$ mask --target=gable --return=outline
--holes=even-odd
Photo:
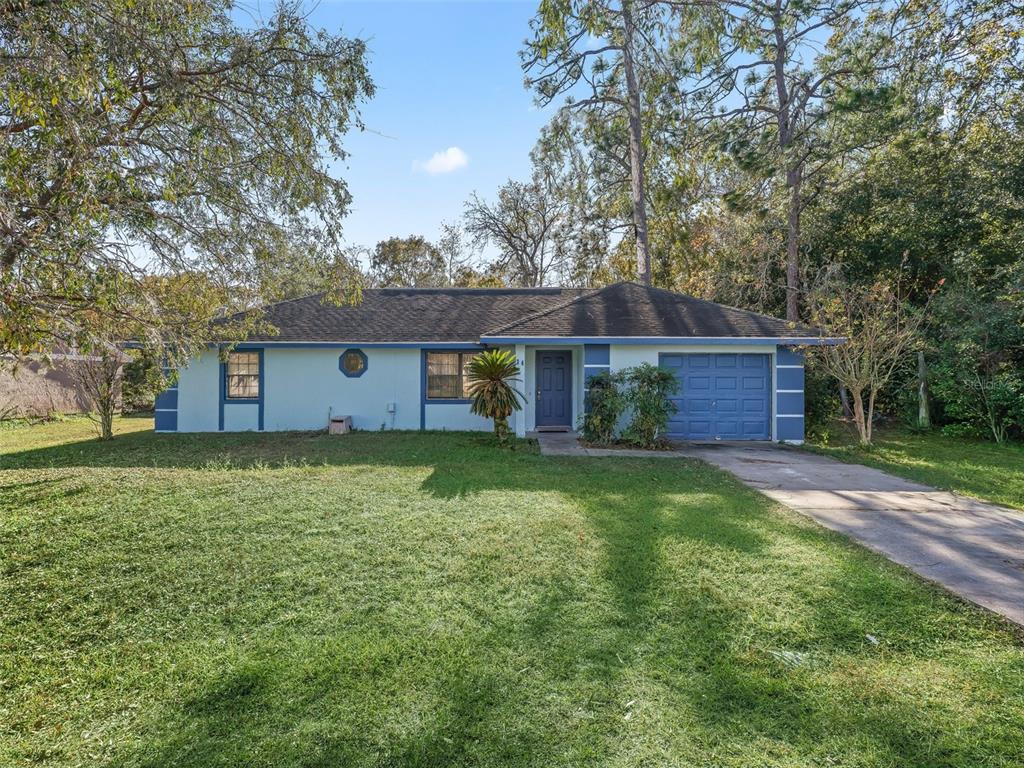
[[[521,318],[487,332],[483,337],[492,341],[507,338],[671,338],[676,339],[699,338],[706,339],[729,338],[789,338],[820,337],[819,331],[783,320],[669,291],[628,282],[624,282],[581,294],[560,304]]]

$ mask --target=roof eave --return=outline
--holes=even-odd
[[[760,337],[729,336],[721,337],[625,336],[556,336],[548,335],[526,336],[522,335],[514,336],[486,335],[480,338],[481,342],[487,344],[527,344],[548,343],[643,344],[699,344],[703,345],[726,344],[766,344],[792,346],[835,346],[843,343],[847,340],[842,337],[823,337],[819,336],[807,337],[774,336]]]

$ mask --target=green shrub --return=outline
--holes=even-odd
[[[626,400],[631,419],[622,434],[626,440],[643,448],[653,448],[658,446],[667,427],[669,419],[676,410],[675,405],[668,399],[677,390],[677,381],[672,373],[656,366],[646,363],[621,371],[620,374],[626,385]]]
[[[834,425],[836,419],[841,418],[843,414],[839,393],[839,387],[836,381],[819,363],[815,355],[806,355],[804,389],[805,397],[805,421],[807,437],[819,440],[827,435]]]
[[[627,405],[626,398],[621,388],[619,375],[603,372],[594,376],[589,380],[586,401],[587,411],[582,422],[582,436],[585,442],[598,445],[609,445],[615,440],[617,425]]]
[[[969,438],[982,438],[991,437],[990,433],[985,429],[973,423],[952,422],[941,427],[941,432],[943,436],[960,439]]]
[[[153,410],[156,396],[168,386],[169,382],[163,373],[160,361],[147,352],[137,352],[122,367],[121,397],[122,411],[126,413]]]
[[[941,404],[945,418],[960,426],[961,434],[984,431],[998,443],[1024,435],[1024,303],[1018,294],[1005,298],[992,298],[975,289],[961,287],[952,290],[936,302],[935,313],[939,333],[936,358],[931,366],[932,392]]]

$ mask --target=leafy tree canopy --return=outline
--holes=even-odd
[[[370,273],[374,284],[383,287],[435,287],[444,285],[446,281],[444,261],[439,248],[421,236],[410,236],[405,238],[393,237],[378,243],[371,256]]]
[[[71,337],[83,341],[99,316],[126,319],[149,340],[183,349],[199,341],[209,315],[210,292],[218,292],[228,306],[246,306],[264,297],[268,269],[283,253],[331,264],[334,277],[351,275],[339,253],[340,224],[350,200],[344,181],[331,174],[329,162],[345,155],[341,137],[352,127],[360,127],[357,105],[373,93],[362,41],[310,28],[297,4],[282,1],[266,19],[236,21],[238,8],[232,0],[5,0],[0,6],[0,92],[0,187],[0,245],[0,349],[22,352]],[[170,280],[176,286],[171,309],[155,286]]]

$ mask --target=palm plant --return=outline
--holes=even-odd
[[[471,399],[471,413],[493,419],[495,435],[500,445],[506,445],[509,441],[508,419],[513,412],[521,410],[526,400],[525,396],[511,385],[519,380],[520,369],[514,354],[507,350],[494,349],[485,351],[473,357],[468,365],[468,393]]]

